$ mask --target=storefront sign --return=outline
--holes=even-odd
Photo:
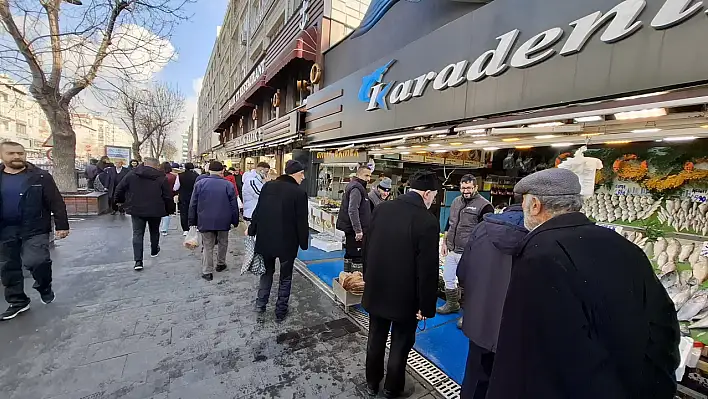
[[[425,162],[425,156],[423,155],[401,155],[401,161],[406,162]]]
[[[105,150],[106,156],[108,156],[111,162],[123,161],[124,164],[127,165],[131,158],[131,148],[129,147],[109,146],[105,146]]]
[[[367,163],[368,161],[367,153],[364,151],[359,151],[355,149],[346,149],[348,150],[336,151],[328,151],[318,152],[315,159],[315,163]]]
[[[245,95],[247,91],[251,89],[258,80],[265,72],[265,59],[263,59],[251,72],[245,80],[244,80],[236,91],[229,100],[226,107],[222,108],[223,110],[227,110],[234,106],[238,100],[239,100]]]
[[[445,164],[445,158],[441,156],[425,156],[425,162],[435,164],[441,164],[441,165]]]
[[[234,139],[229,146],[231,148],[235,148],[254,143],[262,141],[262,129],[259,128],[253,131],[247,133]]]
[[[303,0],[302,5],[300,11],[300,24],[299,26],[301,30],[303,30],[307,27],[309,20],[309,13],[308,15],[309,7],[310,3],[309,0]]]
[[[478,82],[486,78],[502,75],[510,67],[521,69],[530,67],[548,60],[557,53],[566,57],[581,52],[588,41],[600,30],[599,40],[607,44],[618,42],[636,33],[646,23],[638,19],[647,4],[647,0],[625,0],[605,13],[598,11],[580,18],[570,23],[571,28],[566,40],[559,50],[554,47],[566,33],[563,27],[555,27],[542,32],[532,37],[517,47],[520,30],[514,29],[498,37],[497,48],[488,50],[472,61],[464,60],[449,64],[437,71],[430,71],[415,78],[396,83],[383,81],[384,76],[396,60],[392,60],[364,78],[358,94],[358,99],[368,104],[366,110],[388,109],[388,104],[398,104],[424,95],[428,87],[432,85],[433,90],[440,91],[472,82]],[[649,24],[655,30],[669,29],[682,23],[704,11],[702,1],[695,2],[691,0],[666,0]]]

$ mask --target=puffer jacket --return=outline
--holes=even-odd
[[[490,202],[488,201],[478,193],[466,201],[462,195],[454,199],[450,208],[450,214],[448,222],[449,226],[447,230],[446,244],[448,250],[460,254],[464,251],[466,245],[472,232],[477,225],[482,222],[484,215],[489,213],[493,213],[494,209]]]
[[[257,205],[264,183],[263,179],[258,174],[255,170],[251,170],[243,175],[243,194],[244,217],[249,219],[252,218],[253,213]]]

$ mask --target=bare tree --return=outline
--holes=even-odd
[[[0,22],[4,32],[0,31],[0,69],[27,86],[48,119],[54,143],[53,153],[55,178],[61,191],[72,192],[77,189],[74,175],[76,135],[71,122],[71,102],[83,91],[96,83],[97,77],[104,76],[109,79],[112,70],[121,74],[144,75],[159,65],[167,64],[175,52],[168,40],[176,23],[185,18],[182,12],[184,5],[194,0],[82,0],[0,0]]]
[[[162,144],[161,153],[166,160],[177,161],[178,149],[172,140],[166,138]]]
[[[164,83],[158,83],[151,86],[147,89],[132,88],[129,82],[124,82],[121,88],[116,91],[117,95],[114,110],[126,128],[133,138],[132,149],[134,158],[143,161],[140,152],[144,143],[150,143],[151,156],[159,155],[166,137],[170,130],[180,122],[183,115],[185,104],[185,98],[179,89]]]

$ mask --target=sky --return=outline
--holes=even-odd
[[[198,91],[201,86],[201,80],[205,73],[211,52],[216,39],[217,27],[221,25],[228,5],[228,0],[197,0],[196,2],[187,5],[186,12],[192,16],[189,20],[182,23],[176,28],[171,41],[178,54],[177,60],[166,65],[158,74],[156,78],[162,81],[178,86],[186,98],[185,122],[174,133],[173,138],[180,135],[187,129],[189,121],[196,111]]]

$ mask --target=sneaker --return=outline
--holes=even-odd
[[[188,231],[184,231],[186,232],[183,232],[183,236],[187,236],[188,235]]]
[[[169,234],[166,232],[162,232],[162,234],[161,232],[162,236],[166,236]]]
[[[50,289],[48,293],[42,294],[40,294],[41,302],[46,305],[52,303],[55,299],[56,297],[54,292]]]
[[[207,273],[209,274],[202,274],[202,278],[207,281],[212,281],[213,279],[213,274],[211,273]]]
[[[226,270],[227,268],[226,264],[221,264],[223,265],[216,265],[215,270],[217,272],[222,272]]]
[[[21,313],[27,311],[31,308],[30,307],[29,303],[23,306],[10,306],[6,311],[1,314],[0,315],[0,320],[10,320],[14,318]]]
[[[158,244],[157,251],[155,252],[151,252],[151,257],[155,258],[156,257],[159,255],[161,249],[160,248]]]
[[[134,270],[136,271],[140,271],[143,270],[143,261],[136,261],[134,266]]]
[[[281,323],[285,320],[287,316],[287,312],[283,313],[276,313],[276,323]]]
[[[262,306],[255,304],[254,303],[253,311],[260,314],[265,313],[266,309],[266,306]]]

